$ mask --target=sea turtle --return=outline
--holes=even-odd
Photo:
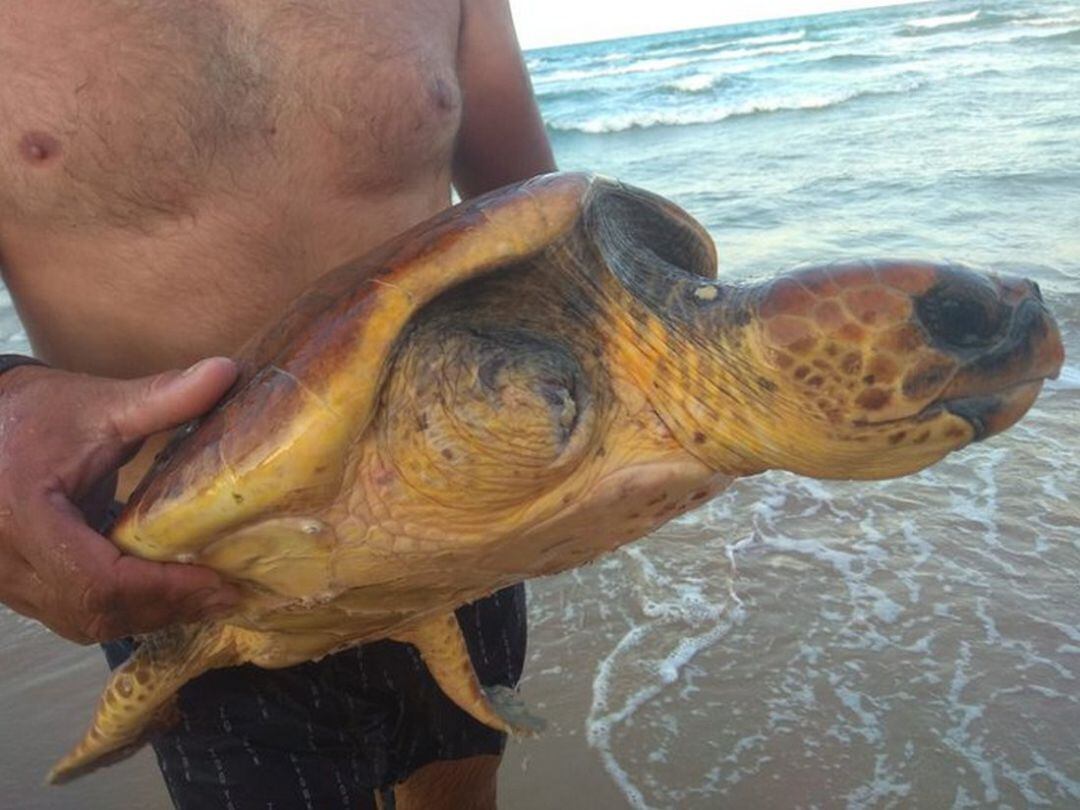
[[[244,590],[242,605],[228,618],[149,634],[109,682],[86,737],[49,775],[58,783],[137,747],[183,683],[209,669],[251,662],[264,667],[286,667],[370,640],[390,638],[413,643],[447,696],[480,721],[506,731],[529,727],[508,696],[484,690],[477,681],[452,610],[514,582],[578,566],[647,533],[724,489],[733,478],[776,468],[822,478],[877,479],[911,473],[1018,420],[1064,361],[1059,333],[1034,284],[923,262],[854,262],[802,268],[760,283],[739,286],[717,282],[715,248],[703,228],[675,205],[650,193],[592,175],[556,173],[513,186],[450,209],[361,260],[327,274],[241,355],[241,380],[211,413],[179,433],[131,499],[110,536],[125,552],[149,559],[200,563],[220,571]]]

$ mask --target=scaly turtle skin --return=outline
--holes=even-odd
[[[451,209],[364,259],[327,275],[242,355],[242,379],[216,409],[174,441],[128,504],[111,537],[125,552],[149,559],[194,562],[213,567],[243,588],[242,606],[227,619],[153,633],[111,678],[86,738],[51,772],[51,781],[64,781],[139,745],[184,682],[211,668],[249,663],[285,667],[367,641],[389,637],[414,643],[447,695],[483,723],[510,731],[530,727],[505,694],[488,694],[477,682],[452,609],[517,581],[581,565],[652,530],[724,489],[733,478],[776,467],[822,478],[875,479],[908,474],[1016,422],[1064,360],[1060,337],[1033,284],[918,262],[847,263],[799,269],[764,283],[736,286],[715,281],[715,250],[703,229],[676,206],[645,192],[592,176],[551,174]]]

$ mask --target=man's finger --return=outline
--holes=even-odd
[[[224,583],[216,572],[201,566],[172,563],[154,563],[123,554],[116,561],[112,569],[116,584],[114,591],[119,611],[127,620],[127,633],[145,632],[170,624],[193,622],[225,614],[237,606],[240,594],[237,589]]]
[[[46,499],[34,509],[34,532],[29,541],[19,544],[24,556],[48,587],[57,589],[53,606],[83,628],[86,635],[97,640],[156,629],[165,625],[195,620],[227,610],[238,602],[239,594],[236,588],[224,582],[218,573],[202,566],[150,562],[122,554],[111,542],[85,525],[77,509],[58,494]],[[46,617],[51,625],[65,621]]]
[[[107,415],[110,421],[110,426],[124,443],[135,442],[155,433],[173,428],[204,413],[214,405],[235,381],[238,369],[232,360],[222,357],[214,357],[202,361],[183,372],[175,371],[115,384],[119,389],[119,402]]]

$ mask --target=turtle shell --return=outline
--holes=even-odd
[[[598,180],[583,174],[553,174],[501,190],[450,209],[407,232],[366,257],[326,274],[284,314],[282,319],[250,342],[239,358],[241,374],[235,386],[209,414],[179,431],[133,494],[111,537],[126,552],[153,560],[187,560],[218,539],[268,514],[302,514],[330,502],[339,490],[351,448],[371,419],[395,344],[416,312],[446,289],[536,254],[573,228]]]

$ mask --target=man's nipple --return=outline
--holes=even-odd
[[[40,166],[45,165],[53,161],[60,155],[62,148],[58,139],[48,133],[39,131],[32,131],[24,134],[19,143],[19,152],[26,161],[32,165]]]
[[[442,112],[448,112],[453,110],[457,106],[458,100],[454,91],[448,83],[442,78],[436,78],[430,86],[430,93],[437,108]]]

